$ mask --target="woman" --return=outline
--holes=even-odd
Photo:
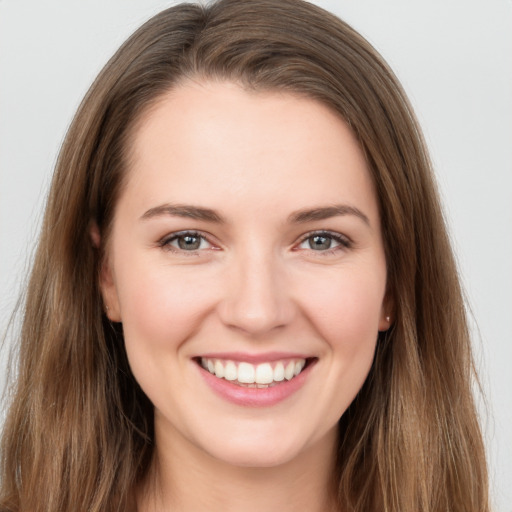
[[[57,164],[29,289],[21,338],[18,386],[7,420],[3,441],[2,510],[219,510],[268,508],[278,510],[488,510],[485,459],[471,392],[472,364],[463,302],[426,151],[413,114],[394,75],[367,42],[336,17],[301,1],[223,1],[207,6],[181,5],[160,13],[136,32],[107,64],[85,98],[70,129]]]

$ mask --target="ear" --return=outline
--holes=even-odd
[[[378,328],[379,332],[384,332],[388,330],[392,326],[395,316],[395,312],[394,301],[389,291],[387,291],[383,301],[380,315]]]
[[[89,235],[91,239],[91,242],[94,248],[99,249],[101,244],[101,239],[99,227],[95,221],[91,221],[89,225]]]
[[[106,250],[102,249],[104,253],[100,262],[99,285],[105,309],[105,312],[110,321],[115,322],[121,322],[121,318],[117,290],[113,273]],[[92,244],[96,249],[101,250],[101,237],[99,228],[95,222],[91,222],[89,232]]]
[[[99,279],[100,280],[99,284],[105,308],[105,312],[110,321],[115,322],[122,322],[120,311],[117,289],[112,269],[107,257],[105,257],[101,263]]]

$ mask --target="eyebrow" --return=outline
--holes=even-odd
[[[165,204],[151,208],[142,215],[141,219],[146,220],[161,216],[174,216],[222,224],[226,222],[224,218],[214,210],[197,206],[165,203]],[[358,208],[348,205],[341,204],[331,206],[300,210],[292,213],[288,218],[288,223],[304,223],[322,220],[338,216],[352,215],[357,217],[370,227],[369,218]]]
[[[167,203],[150,209],[143,214],[141,218],[142,220],[146,220],[161,216],[174,216],[217,223],[225,223],[224,218],[212,209],[189,205],[171,204]]]
[[[314,221],[323,220],[334,217],[339,216],[353,215],[359,218],[370,227],[370,222],[368,217],[363,212],[357,208],[349,205],[340,204],[326,207],[322,207],[310,209],[300,210],[291,214],[288,219],[290,223],[304,223]]]

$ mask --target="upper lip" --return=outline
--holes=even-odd
[[[246,362],[254,364],[277,361],[287,359],[308,359],[313,356],[301,353],[281,352],[269,352],[256,354],[237,352],[216,352],[214,353],[206,353],[195,356],[198,358],[215,359],[228,360],[240,362]]]

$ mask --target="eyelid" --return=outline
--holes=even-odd
[[[200,252],[207,250],[218,250],[221,248],[211,240],[211,236],[205,232],[192,229],[186,229],[167,234],[158,240],[157,245],[163,249],[180,254],[187,255],[196,255]],[[208,248],[189,250],[180,249],[171,245],[171,243],[179,238],[186,236],[190,236],[199,238],[205,241],[209,244]]]
[[[306,249],[300,249],[299,246],[303,243],[310,238],[314,236],[323,236],[328,237],[339,243],[339,246],[332,248],[327,249],[323,251],[315,251],[312,249],[309,250],[312,252],[318,253],[319,255],[331,253],[340,250],[344,250],[348,249],[352,247],[352,240],[348,237],[338,232],[327,230],[323,230],[314,230],[303,234],[293,248],[295,250],[308,250]]]
[[[157,245],[162,248],[177,253],[187,255],[196,255],[200,252],[208,250],[221,250],[220,246],[211,240],[212,236],[202,231],[191,229],[186,229],[166,234],[157,241]],[[303,250],[299,246],[309,238],[316,236],[322,236],[330,238],[339,244],[337,247],[316,251],[312,249],[309,251],[323,255],[348,249],[352,246],[352,242],[350,238],[343,234],[333,231],[320,229],[311,231],[303,234],[291,249],[296,251]],[[172,246],[171,243],[180,237],[186,236],[190,236],[200,238],[208,243],[209,247],[205,249],[185,250]]]

